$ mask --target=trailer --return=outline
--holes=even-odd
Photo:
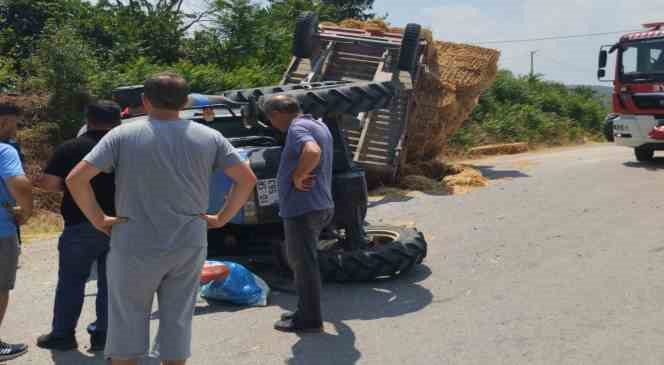
[[[293,57],[281,81],[282,85],[298,84],[303,85],[319,82],[358,82],[362,81],[383,82],[388,81],[399,84],[398,93],[389,106],[342,119],[340,126],[354,160],[366,170],[369,183],[398,183],[401,169],[406,157],[405,143],[407,136],[409,115],[414,107],[414,91],[420,74],[425,67],[424,61],[428,43],[420,37],[421,27],[417,24],[408,24],[402,32],[373,29],[353,29],[319,23],[316,13],[308,12],[298,17],[294,36]]]

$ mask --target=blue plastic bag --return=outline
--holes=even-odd
[[[210,263],[221,262],[229,268],[230,273],[224,280],[214,280],[201,286],[201,296],[207,299],[224,301],[239,305],[266,305],[269,289],[263,280],[253,274],[243,266],[236,263],[224,261],[207,261]]]

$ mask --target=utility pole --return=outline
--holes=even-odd
[[[530,68],[530,78],[532,79],[534,76],[534,56],[538,51],[539,50],[535,50],[530,52],[531,65]]]

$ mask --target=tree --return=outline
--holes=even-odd
[[[89,77],[100,71],[93,54],[88,45],[72,27],[66,26],[59,28],[50,23],[44,30],[45,35],[38,43],[38,50],[30,62],[30,70],[33,75],[31,82],[36,88],[50,90],[50,95],[48,110],[52,121],[58,122],[65,136],[74,135],[82,120],[82,114],[85,104],[89,99],[87,88]]]
[[[337,20],[341,20],[349,18],[352,18],[364,20],[375,17],[375,13],[371,13],[373,6],[374,0],[323,0],[324,4],[330,5],[335,8],[337,16]]]

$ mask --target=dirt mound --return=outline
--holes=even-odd
[[[32,128],[19,130],[17,138],[24,156],[24,169],[27,175],[30,179],[34,179],[41,173],[42,169],[53,153],[54,144],[51,138],[54,130],[58,128],[56,124],[44,123],[39,124]],[[59,193],[49,193],[34,189],[35,209],[53,212],[58,212],[62,195]]]
[[[407,148],[409,161],[425,161],[437,158],[443,152],[447,140],[468,118],[483,92],[490,87],[497,74],[497,64],[500,53],[495,50],[469,45],[438,41],[430,44],[426,57],[429,69],[423,72],[415,90],[415,107],[410,117]],[[432,39],[431,33],[425,29],[423,39]]]
[[[48,96],[39,94],[26,95],[6,93],[0,93],[0,103],[7,102],[15,104],[21,109],[22,114],[18,124],[22,127],[30,127],[39,122],[46,120],[47,116],[47,112]]]

